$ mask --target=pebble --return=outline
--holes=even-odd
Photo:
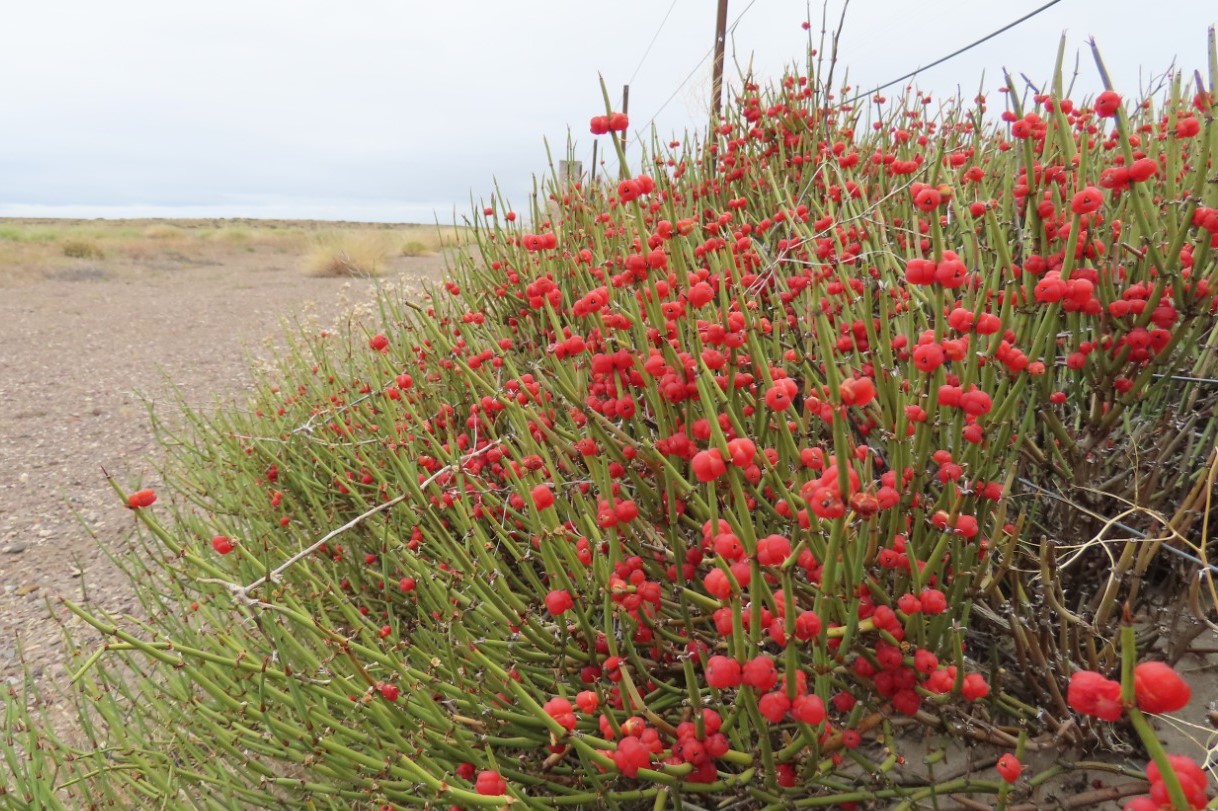
[[[16,543],[0,548],[0,552],[7,554],[18,554],[26,551],[28,545],[21,543]]]

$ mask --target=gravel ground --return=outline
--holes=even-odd
[[[103,470],[126,488],[159,485],[155,467],[157,452],[146,405],[171,413],[173,385],[179,387],[190,404],[205,405],[240,398],[249,381],[247,354],[258,354],[282,331],[283,320],[301,316],[329,325],[348,302],[366,301],[373,287],[369,281],[307,277],[299,271],[299,258],[282,253],[234,253],[230,261],[203,263],[162,258],[118,267],[96,262],[43,279],[0,285],[0,677],[14,684],[21,677],[21,656],[45,687],[55,684],[64,671],[66,655],[57,618],[69,616],[58,600],[63,596],[106,611],[133,612],[137,605],[124,576],[105,555],[125,549],[135,523],[107,483]],[[399,259],[393,271],[405,278],[436,279],[443,269],[442,258]]]

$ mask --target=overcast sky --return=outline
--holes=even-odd
[[[0,35],[0,216],[166,216],[265,217],[451,222],[498,188],[523,209],[535,174],[546,169],[546,141],[560,158],[570,135],[586,168],[592,145],[587,119],[604,110],[597,78],[602,73],[615,99],[629,80],[632,130],[654,121],[663,138],[703,125],[708,107],[715,0],[325,0],[108,0],[42,0],[6,4]],[[1064,0],[971,52],[918,76],[917,85],[938,93],[974,95],[983,77],[990,92],[1000,86],[1003,66],[1039,82],[1051,73],[1060,33],[1068,33],[1070,61],[1082,51],[1080,90],[1094,93],[1098,79],[1085,40],[1094,35],[1119,88],[1130,93],[1173,63],[1189,72],[1206,66],[1206,27],[1218,23],[1218,5],[1200,0]],[[840,60],[854,86],[868,89],[939,58],[1041,6],[1046,0],[853,0],[846,17]],[[821,5],[794,0],[729,0],[729,21],[738,21],[728,44],[728,76],[751,60],[758,76],[779,76],[785,65],[804,60],[808,35],[800,24],[811,16],[813,38],[820,36]],[[832,0],[828,13],[835,28],[842,0]]]

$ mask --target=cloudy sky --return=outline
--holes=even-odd
[[[0,31],[0,216],[244,216],[450,222],[498,188],[518,207],[525,206],[534,175],[545,170],[547,141],[558,159],[571,138],[577,159],[591,156],[588,117],[604,110],[597,76],[602,74],[615,99],[629,81],[632,130],[643,131],[653,121],[663,138],[702,126],[708,107],[715,0],[341,0],[108,0],[43,0],[8,4]],[[1000,86],[1003,67],[1039,83],[1051,72],[1061,32],[1069,35],[1069,66],[1081,52],[1079,93],[1094,92],[1098,79],[1085,42],[1094,35],[1119,88],[1133,94],[1173,63],[1190,73],[1206,65],[1206,27],[1218,23],[1218,6],[1198,0],[1062,0],[1032,19],[963,56],[918,75],[917,85],[944,95]],[[856,88],[873,87],[939,58],[1041,6],[1048,0],[853,0],[845,17],[840,66]],[[823,7],[798,0],[729,0],[728,77],[751,62],[756,76],[778,76],[787,64],[803,62],[809,34],[818,40]],[[831,0],[827,13],[835,28],[843,0]]]

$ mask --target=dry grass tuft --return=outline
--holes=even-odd
[[[385,233],[365,230],[331,230],[319,232],[315,237],[313,249],[306,258],[306,268],[309,275],[325,277],[369,277],[382,275],[390,253],[390,241]]]
[[[97,242],[91,239],[77,237],[65,240],[62,245],[62,252],[64,256],[69,258],[96,259],[104,258],[104,252]]]
[[[416,239],[412,239],[404,242],[401,247],[400,252],[401,256],[408,257],[421,257],[434,255],[435,250],[422,241]]]
[[[154,239],[173,239],[181,237],[184,235],[183,229],[177,226],[164,223],[150,225],[143,230],[142,234],[145,238]]]

